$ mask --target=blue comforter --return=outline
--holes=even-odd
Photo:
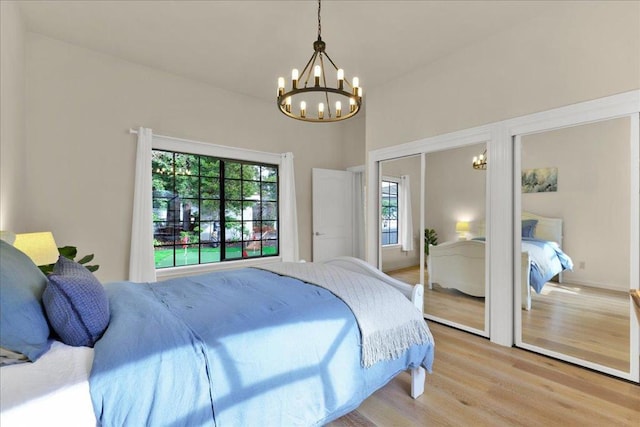
[[[571,270],[573,266],[572,260],[559,247],[557,243],[538,239],[522,237],[522,251],[528,251],[530,255],[531,261],[530,284],[538,294],[540,293],[545,283],[557,274],[565,270]]]
[[[421,365],[430,371],[433,358],[433,343],[412,347],[399,359],[379,363],[368,369],[360,367],[360,332],[352,313],[342,301],[323,288],[261,270],[249,269],[213,273],[150,284],[120,282],[107,284],[111,310],[111,322],[103,337],[95,344],[95,357],[90,379],[91,394],[97,417],[103,426],[288,426],[321,425],[353,410],[367,397],[404,369]]]

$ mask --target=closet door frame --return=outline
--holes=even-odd
[[[487,143],[487,153],[491,153],[490,142],[492,134],[490,128],[484,126],[420,140],[398,146],[373,151],[369,152],[367,167],[367,242],[366,261],[380,269],[382,265],[382,259],[380,227],[380,208],[381,162],[411,156],[421,155],[420,214],[420,230],[424,230],[425,195],[424,188],[426,155],[430,153],[482,143]],[[484,329],[478,329],[424,313],[426,318],[482,336],[490,337],[491,329],[490,307],[491,301],[489,282],[490,270],[489,265],[491,246],[490,234],[491,226],[487,221],[487,247],[485,259],[485,295],[490,296],[485,298]],[[485,194],[486,218],[490,218],[490,182],[488,178]],[[425,253],[420,250],[420,277],[424,278]],[[424,247],[424,233],[419,233],[419,247]],[[471,167],[471,158],[468,165]]]
[[[630,126],[630,213],[630,239],[629,256],[630,264],[629,289],[635,283],[640,283],[640,110],[640,90],[639,90],[572,105],[526,116],[504,122],[508,130],[508,138],[513,146],[513,188],[518,190],[521,184],[520,169],[520,156],[521,138],[527,135],[620,118],[629,118]],[[514,298],[513,302],[514,322],[514,344],[522,348],[632,381],[640,382],[640,326],[632,305],[629,300],[630,338],[630,366],[628,372],[542,348],[522,341],[522,320],[520,312],[521,290],[519,272],[519,261],[520,251],[516,241],[520,231],[520,191],[514,191],[513,218],[513,243]]]

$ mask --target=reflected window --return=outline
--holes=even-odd
[[[382,179],[381,198],[381,233],[382,245],[394,245],[398,244],[398,192],[399,182],[392,180],[389,178]]]

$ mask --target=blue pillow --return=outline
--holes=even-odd
[[[32,361],[36,360],[49,349],[50,343],[49,339],[50,331],[42,305],[42,296],[47,283],[47,278],[38,268],[28,256],[4,241],[0,240],[0,347],[8,349],[22,354]]]
[[[43,297],[44,306],[52,328],[65,344],[73,346],[87,346],[92,347],[102,335],[107,327],[110,319],[108,298],[102,285],[92,273],[79,263],[61,256],[55,265],[53,271],[49,276],[49,282],[44,292]]]
[[[532,219],[528,219],[530,220],[522,220],[522,237],[530,238],[534,238],[534,234],[536,226],[537,226],[538,220]]]

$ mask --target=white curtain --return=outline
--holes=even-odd
[[[365,192],[364,181],[364,172],[354,172],[354,194],[353,198],[354,212],[354,224],[353,231],[354,249],[353,256],[365,260],[365,214],[364,209],[365,201],[364,196]]]
[[[280,170],[280,176],[282,192],[280,196],[280,251],[283,261],[288,262],[295,262],[299,260],[298,226],[297,217],[296,198],[293,153],[288,152],[282,154],[282,160]]]
[[[137,282],[156,282],[153,240],[152,181],[152,129],[139,127],[138,132],[133,210],[132,229],[130,252],[129,280]]]
[[[413,235],[412,212],[411,200],[410,181],[410,177],[404,174],[401,178],[399,193],[399,210],[400,216],[399,220],[400,234],[400,242],[402,251],[413,251]]]

